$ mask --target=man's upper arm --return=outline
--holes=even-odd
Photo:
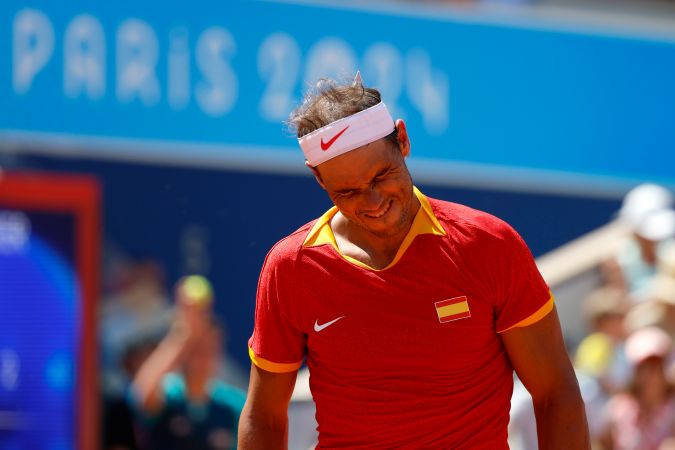
[[[589,434],[583,403],[573,369],[565,348],[556,310],[554,308],[550,313],[532,325],[514,328],[501,334],[502,339],[511,362],[521,380],[532,396],[536,417],[539,448],[555,450],[570,449],[591,450]]]
[[[529,326],[513,328],[500,334],[507,353],[514,368],[519,377],[534,399],[543,398],[566,388],[573,388],[577,385],[574,371],[565,347],[557,313],[554,307],[551,312],[538,321]]]
[[[242,450],[278,450],[287,449],[288,443],[288,405],[294,388],[297,372],[272,373],[266,371],[252,364],[248,394],[246,402],[240,418],[238,433],[238,448]]]
[[[286,416],[289,402],[294,389],[297,373],[297,371],[278,373],[270,372],[260,368],[252,363],[251,369],[247,399],[247,407],[253,408],[257,411],[264,411],[268,414],[278,414]]]

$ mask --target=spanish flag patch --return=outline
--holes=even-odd
[[[468,301],[466,296],[461,296],[439,301],[434,303],[439,320],[442,323],[448,322],[465,318],[471,317]]]

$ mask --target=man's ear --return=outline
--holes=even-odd
[[[396,122],[397,138],[402,155],[405,159],[410,153],[410,142],[407,131],[405,123],[402,119],[397,119]]]
[[[311,170],[315,178],[321,187],[325,190],[326,190],[325,184],[324,183],[318,170],[314,167],[310,165],[308,161],[305,161],[305,165]]]

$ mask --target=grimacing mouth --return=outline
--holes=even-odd
[[[369,218],[374,219],[378,219],[382,217],[387,214],[390,210],[393,204],[393,199],[389,199],[386,203],[384,207],[374,213],[364,213],[363,215]]]

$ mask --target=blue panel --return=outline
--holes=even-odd
[[[0,448],[45,449],[58,442],[63,449],[74,449],[77,440],[75,420],[77,416],[75,382],[81,324],[79,306],[80,302],[74,265],[74,248],[75,221],[72,214],[25,212],[0,208],[0,227],[4,233],[0,243],[0,410],[8,419],[0,431]]]

